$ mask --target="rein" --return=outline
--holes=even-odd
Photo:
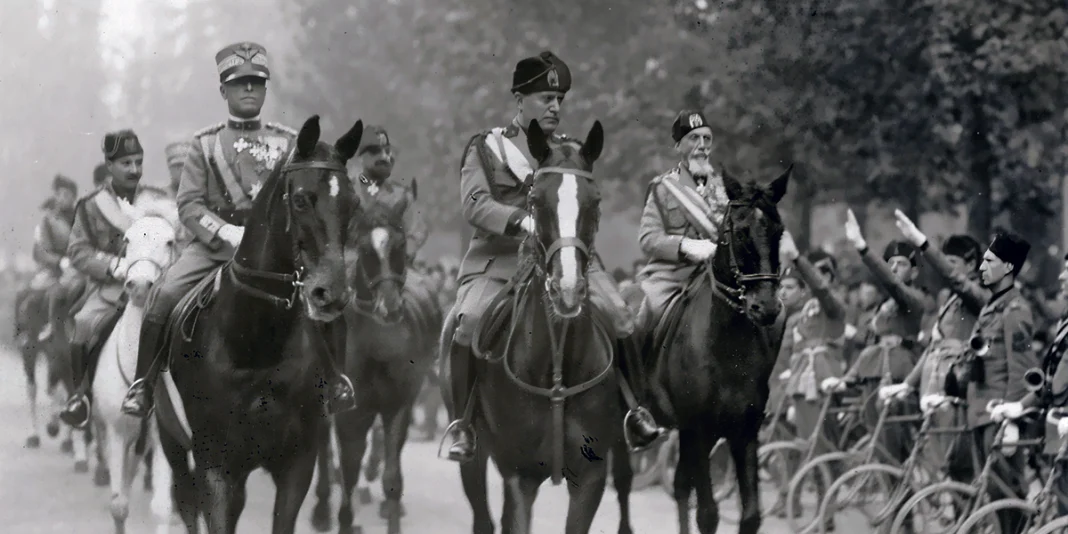
[[[301,253],[297,245],[297,241],[293,240],[293,256],[296,269],[291,273],[281,273],[250,268],[240,264],[235,257],[230,264],[229,271],[231,281],[238,290],[281,307],[287,310],[291,309],[300,298],[300,292],[304,285],[303,281],[304,269]],[[342,165],[329,161],[293,162],[295,147],[290,153],[281,170],[279,178],[284,180],[285,191],[283,197],[286,203],[286,232],[291,230],[293,208],[290,192],[290,181],[285,177],[295,171],[312,169],[333,171],[347,177],[347,169]],[[292,285],[292,290],[287,297],[280,297],[271,292],[254,286],[249,279],[273,282],[287,283]]]
[[[714,291],[737,311],[742,311],[745,303],[744,287],[748,284],[764,281],[778,282],[780,278],[779,273],[767,273],[763,272],[751,273],[743,273],[740,269],[733,243],[735,227],[731,215],[733,208],[745,206],[745,202],[737,201],[730,201],[724,217],[726,228],[721,233],[720,248],[726,247],[728,254],[731,279],[727,282],[722,281],[716,276],[715,269],[708,265]]]
[[[375,300],[375,291],[378,286],[384,283],[391,282],[397,284],[403,295],[403,290],[406,280],[406,273],[394,273],[388,267],[376,277],[369,277],[363,264],[358,257],[356,263],[361,281],[365,281],[365,289],[371,293],[370,297],[366,299],[360,298],[358,292],[354,292],[350,300],[355,311],[362,315],[370,318],[382,325],[392,325],[397,324],[404,320],[403,314],[394,321],[390,322],[384,321],[374,313],[373,308]]]

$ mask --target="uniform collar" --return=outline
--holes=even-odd
[[[262,124],[259,116],[248,119],[243,119],[230,115],[227,122],[228,128],[240,131],[252,131],[259,130],[262,126]]]

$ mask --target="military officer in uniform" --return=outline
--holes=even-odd
[[[177,195],[185,162],[189,154],[192,150],[192,144],[186,141],[180,142],[172,142],[165,147],[165,153],[170,179],[170,189],[173,194]]]
[[[989,456],[997,428],[992,422],[1021,417],[1025,402],[1029,402],[1024,376],[1026,371],[1041,364],[1030,346],[1033,335],[1033,317],[1029,304],[1015,285],[1015,279],[1026,260],[1031,245],[1020,236],[1008,232],[997,235],[984,254],[980,268],[980,277],[983,285],[992,294],[980,312],[972,334],[985,347],[974,354],[976,359],[967,392],[968,410],[968,426],[973,429],[974,440],[981,457]],[[1004,498],[1026,498],[1024,479],[1024,454],[1018,451],[994,465],[994,472],[1015,495],[1005,495],[999,484],[989,485],[992,500]],[[1022,518],[1018,510],[998,514],[1002,532],[1017,532]]]
[[[89,393],[99,354],[99,346],[125,306],[124,279],[128,267],[123,256],[125,233],[133,222],[132,206],[135,202],[142,174],[144,152],[136,134],[129,129],[105,135],[102,145],[110,180],[78,202],[66,255],[75,269],[88,279],[90,284],[89,294],[74,315],[74,331],[71,335],[71,357],[76,385],[75,391],[60,416],[68,425],[81,428],[88,422],[91,411]]]
[[[161,344],[168,319],[180,299],[194,286],[216,268],[232,259],[244,233],[245,218],[255,198],[274,167],[288,154],[296,137],[296,131],[278,124],[261,122],[260,113],[267,93],[266,84],[270,76],[266,51],[260,44],[244,42],[225,47],[216,54],[221,96],[228,104],[230,116],[227,121],[204,129],[195,134],[183,168],[177,198],[180,219],[195,237],[157,284],[146,311],[140,337],[136,378],[123,402],[123,412],[143,418],[150,409],[152,387],[160,362]],[[333,412],[352,407],[354,396],[350,381],[338,370],[331,355],[324,355],[331,376],[327,410]]]
[[[392,173],[395,162],[395,153],[388,134],[382,126],[371,126],[365,128],[362,144],[357,153],[362,167],[360,173],[354,180],[354,184],[361,193],[361,197],[391,206],[397,212],[403,214],[409,264],[411,266],[419,250],[426,242],[428,234],[425,219],[415,203],[415,195],[414,188],[407,188],[388,180]]]
[[[536,163],[527,146],[525,128],[535,119],[546,133],[555,134],[558,128],[563,100],[571,85],[571,72],[565,63],[550,51],[519,61],[513,73],[512,89],[519,111],[508,127],[485,131],[472,138],[465,150],[461,173],[461,189],[464,219],[474,230],[458,275],[459,287],[453,312],[458,317],[451,357],[456,409],[462,412],[475,387],[474,362],[470,354],[471,335],[486,307],[518,269],[519,248],[523,236],[534,231],[534,221],[525,209],[527,193]],[[589,274],[591,304],[613,319],[616,337],[628,337],[633,331],[633,320],[609,275],[595,261]],[[453,421],[453,442],[448,451],[449,460],[464,461],[474,456],[473,435],[468,421]],[[627,419],[635,422],[626,426],[635,443],[641,445],[653,442],[662,432],[644,409],[631,412],[645,414],[634,418],[629,412]]]

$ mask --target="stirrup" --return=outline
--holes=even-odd
[[[639,453],[650,449],[665,439],[669,433],[666,428],[662,427],[654,422],[658,429],[662,430],[661,434],[655,439],[648,444],[640,447],[635,445],[632,441],[628,429],[628,424],[633,418],[638,417],[642,411],[648,412],[644,408],[640,407],[628,411],[625,415],[622,423],[623,437],[628,450],[632,454]]]
[[[442,452],[444,448],[445,441],[452,437],[459,427],[466,422],[462,419],[458,419],[451,422],[444,431],[437,451],[437,458],[442,460],[451,461],[451,460],[447,455],[443,456]],[[471,441],[471,445],[476,451],[478,447],[478,442],[477,433],[470,431]]]
[[[92,418],[92,406],[87,395],[79,393],[68,400],[64,407],[64,411],[58,415],[60,419],[74,429],[79,430],[84,430],[88,425]],[[71,413],[73,408],[78,402],[84,407],[85,413],[85,418],[75,424],[68,421],[69,417],[65,418],[63,416]]]

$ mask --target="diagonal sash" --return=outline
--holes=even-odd
[[[717,239],[716,226],[706,214],[711,210],[704,199],[688,192],[671,178],[667,177],[660,181],[665,188],[683,207],[683,213],[688,222],[698,230],[707,239]]]
[[[129,229],[133,222],[133,217],[122,208],[119,203],[119,199],[108,189],[97,194],[94,198],[94,202],[107,222],[112,226],[124,233]]]
[[[240,210],[250,208],[251,202],[235,176],[231,167],[225,157],[222,145],[220,133],[215,135],[214,151],[209,152],[207,146],[207,136],[201,137],[205,154],[212,154],[209,160],[210,164],[213,160],[215,164],[213,166],[218,172],[219,177],[223,183],[235,208]]]
[[[491,132],[490,136],[486,137],[485,143],[488,149],[503,163],[507,166],[520,182],[528,182],[534,171],[527,158],[517,146],[509,139],[503,136],[503,129],[499,128],[494,128]]]

